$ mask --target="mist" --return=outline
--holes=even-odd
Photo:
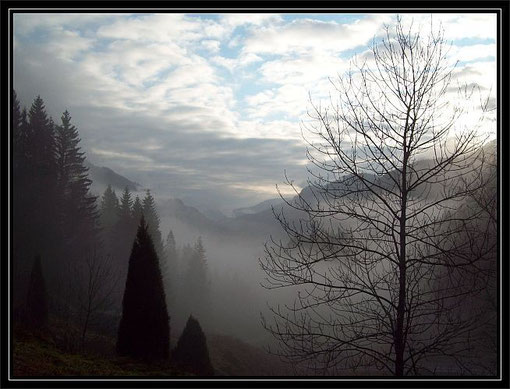
[[[493,84],[495,77],[496,14],[421,15],[371,14],[42,14],[18,13],[14,19],[14,84],[11,93],[12,224],[10,262],[13,369],[14,377],[161,377],[165,379],[237,377],[497,377],[499,373],[499,248],[497,108]]]

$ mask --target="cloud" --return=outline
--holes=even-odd
[[[149,14],[15,14],[14,84],[23,102],[29,105],[36,94],[41,94],[51,115],[58,120],[63,110],[69,109],[82,137],[82,146],[93,163],[104,164],[156,190],[158,195],[197,196],[198,192],[208,193],[227,208],[248,205],[271,196],[271,188],[283,179],[283,169],[300,182],[305,178],[305,148],[301,138],[300,121],[306,122],[310,101],[329,103],[329,95],[336,93],[329,80],[345,73],[354,52],[366,57],[367,45],[382,33],[384,24],[395,20],[395,15],[380,14],[345,17],[341,14],[322,15],[321,20],[312,15],[242,14],[231,13],[219,15]],[[491,15],[461,14],[435,14],[433,20],[443,23],[447,39],[453,40],[450,58],[462,61],[453,74],[452,84],[479,84],[486,94],[493,85],[493,91],[489,98],[494,98],[495,85],[495,20]],[[428,15],[412,15],[416,23],[429,24]],[[404,15],[407,24],[410,15]]]
[[[330,51],[337,53],[351,49],[369,42],[379,30],[381,25],[390,18],[383,14],[366,16],[350,24],[344,24],[333,21],[328,22],[310,19],[298,19],[283,25],[265,27],[257,29],[253,35],[246,39],[243,49],[243,53],[286,54],[294,53],[307,54],[316,51]]]

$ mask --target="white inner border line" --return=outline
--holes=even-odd
[[[10,272],[11,268],[11,247],[10,243],[11,233],[11,154],[10,146],[11,134],[11,76],[13,72],[11,65],[11,51],[13,35],[11,37],[11,15],[16,11],[26,11],[19,14],[45,10],[61,13],[56,11],[71,11],[68,13],[78,13],[89,10],[100,11],[140,11],[144,10],[149,12],[156,11],[221,11],[243,11],[247,13],[254,11],[264,11],[262,13],[272,14],[276,11],[317,11],[321,13],[325,11],[336,11],[341,14],[351,10],[360,11],[365,9],[352,7],[346,8],[298,8],[274,7],[274,11],[267,11],[267,8],[190,8],[180,7],[178,8],[45,8],[8,8],[8,16],[8,81],[9,92],[7,101],[9,105],[8,112],[8,184],[8,255],[8,321],[7,325],[8,335],[8,381],[39,381],[44,382],[63,381],[97,381],[101,382],[116,381],[146,381],[151,382],[170,381],[189,382],[242,381],[269,381],[273,382],[286,381],[358,381],[369,382],[378,380],[389,381],[417,381],[446,382],[487,381],[498,382],[502,381],[503,365],[502,347],[500,342],[499,356],[500,360],[499,378],[419,378],[393,378],[389,377],[365,378],[230,378],[203,378],[199,379],[159,378],[150,379],[144,378],[121,379],[111,378],[57,378],[51,379],[27,378],[19,379],[11,377],[11,296],[10,292],[11,282]],[[497,145],[499,176],[499,234],[500,239],[498,268],[500,275],[499,293],[500,301],[499,309],[500,323],[499,340],[501,342],[503,325],[502,320],[502,303],[503,299],[502,288],[502,260],[503,252],[501,242],[503,229],[502,222],[502,190],[501,186],[502,174],[501,156],[499,151],[502,131],[502,111],[501,107],[502,95],[501,81],[502,67],[502,35],[503,23],[502,16],[503,10],[499,8],[400,8],[405,11],[429,11],[425,13],[450,13],[460,11],[478,11],[478,13],[495,13],[499,21],[499,34],[495,37],[499,38],[499,73],[497,73],[499,91],[497,108],[499,112],[499,121]],[[387,8],[372,8],[364,13],[377,13],[382,10],[389,14],[392,12]],[[107,12],[97,12],[98,14]]]

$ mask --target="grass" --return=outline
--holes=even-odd
[[[33,377],[82,377],[86,376],[109,377],[126,377],[147,376],[170,377],[190,375],[175,368],[168,362],[144,363],[127,358],[115,357],[106,358],[93,355],[65,352],[57,348],[50,340],[28,333],[14,335],[13,344],[13,374],[14,378]]]

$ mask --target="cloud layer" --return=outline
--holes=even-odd
[[[384,24],[394,21],[395,15],[384,14],[366,15],[332,14],[313,15],[271,14],[25,14],[14,16],[14,70],[15,88],[26,106],[38,93],[43,97],[50,113],[57,120],[64,109],[70,110],[82,138],[82,144],[91,162],[108,166],[154,189],[157,195],[188,197],[199,202],[207,198],[225,211],[275,196],[274,185],[282,181],[285,168],[298,183],[305,179],[305,146],[301,139],[300,121],[305,120],[310,98],[319,100],[328,97],[333,88],[327,78],[339,76],[346,70],[353,55],[365,53],[373,38],[381,35]],[[460,61],[455,72],[456,79],[463,83],[478,83],[484,91],[496,90],[496,17],[489,14],[435,14],[432,20],[444,26],[446,38],[452,42],[451,57]],[[429,15],[413,15],[413,23],[428,23]]]

